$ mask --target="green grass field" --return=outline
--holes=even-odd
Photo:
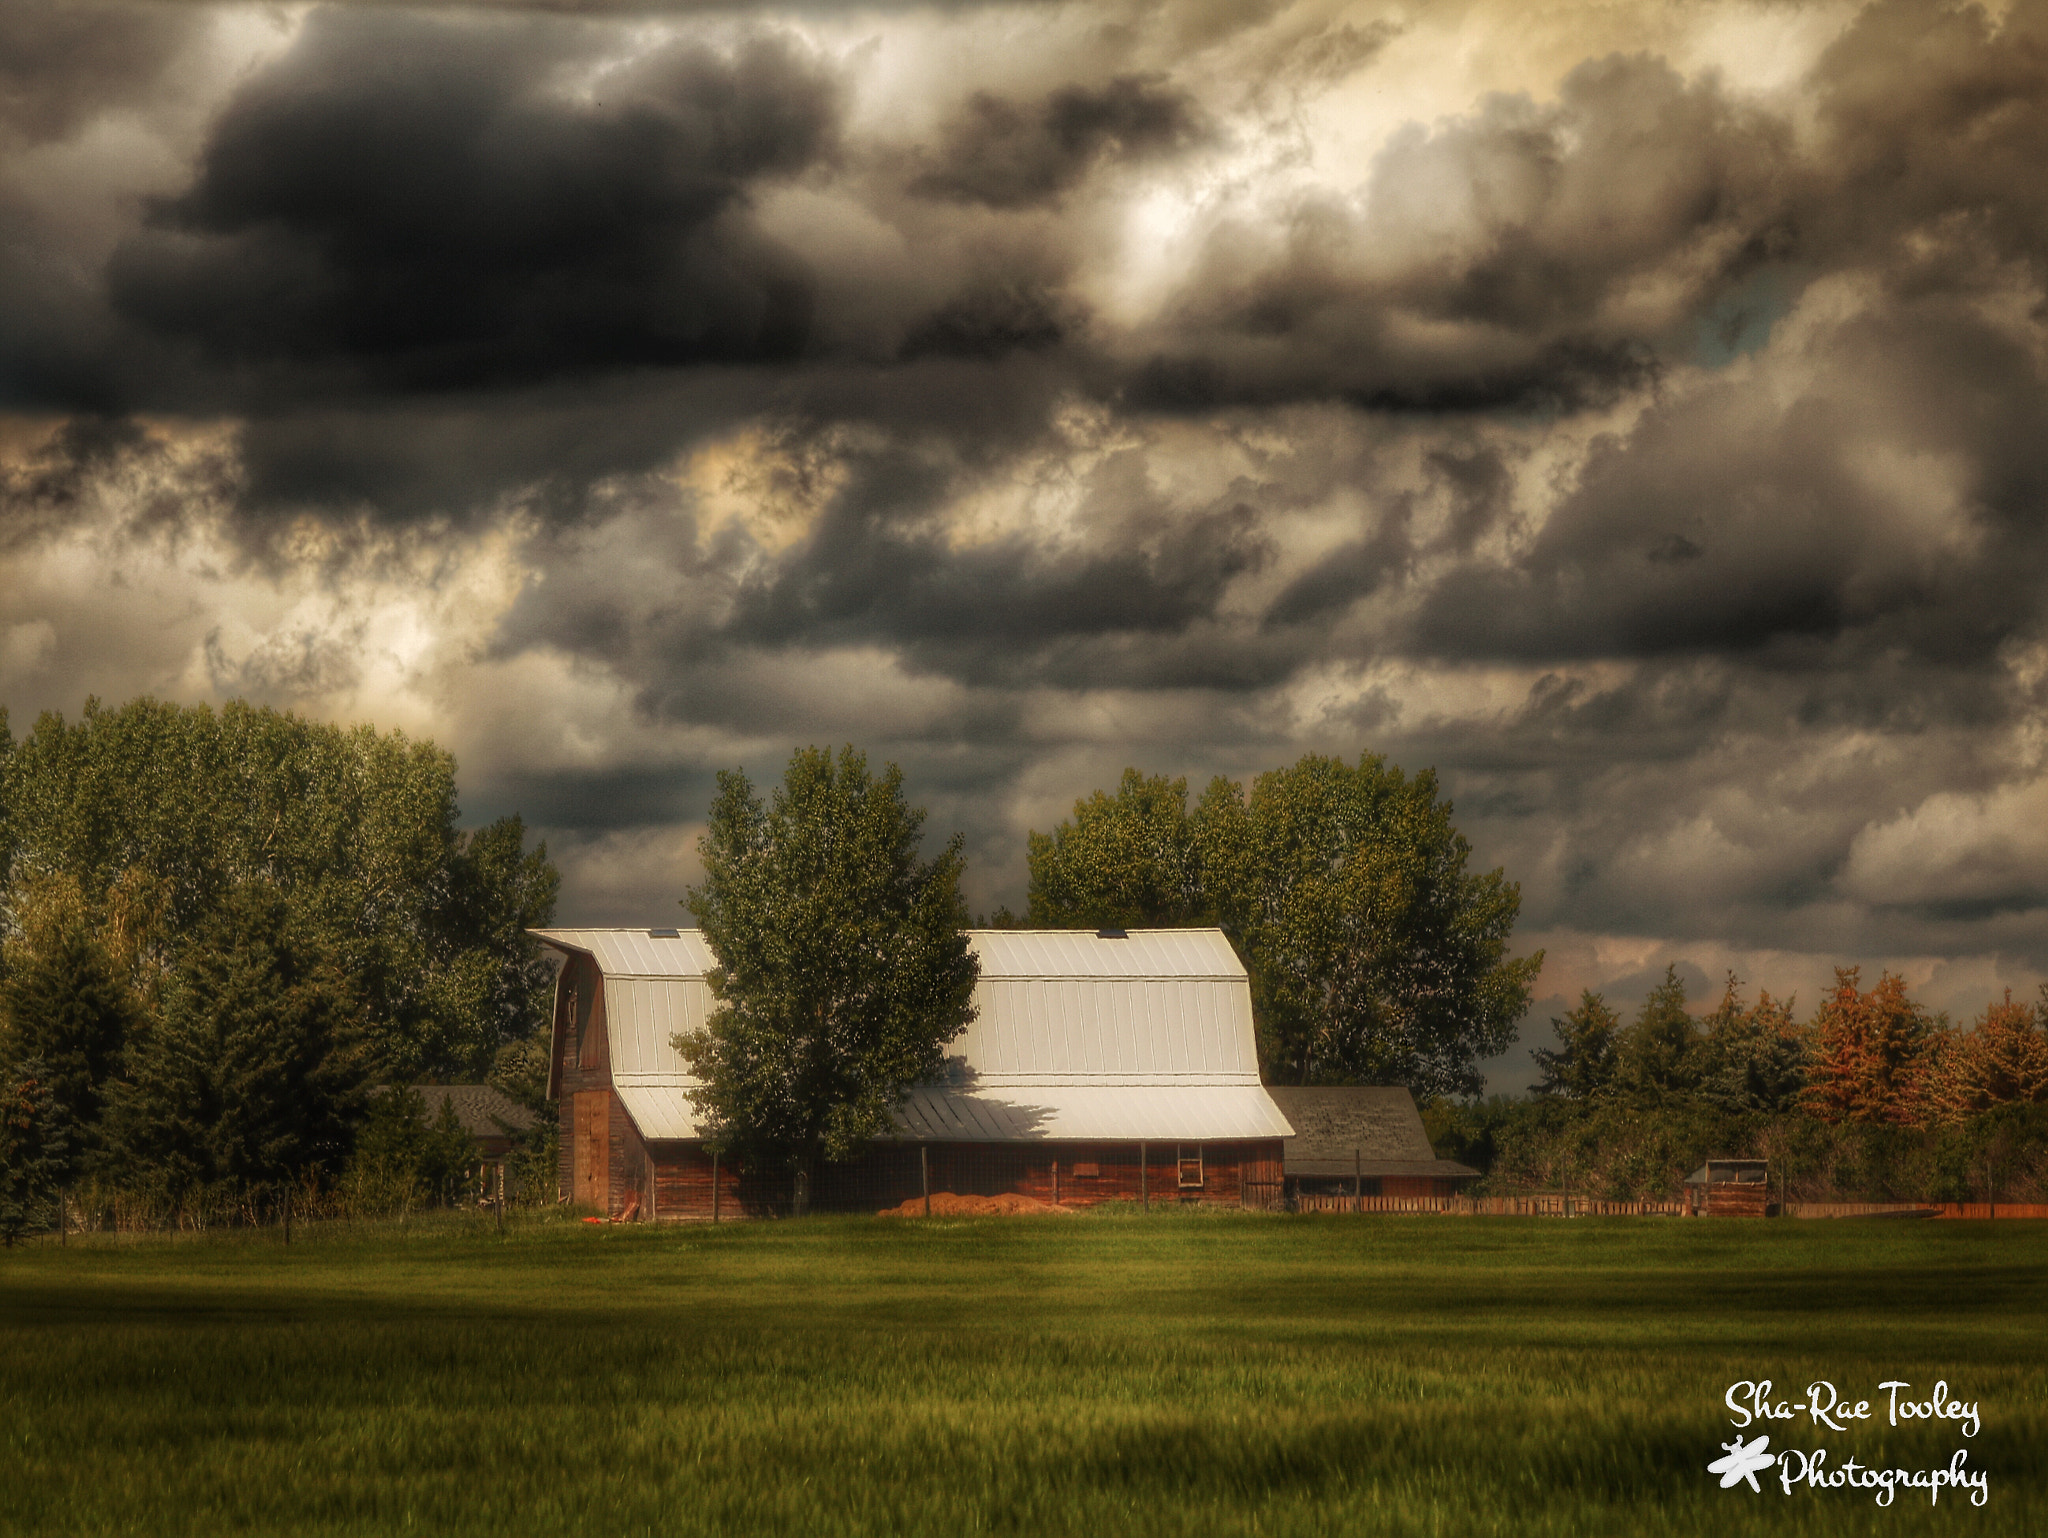
[[[1379,1218],[1105,1213],[1070,1219],[840,1220],[650,1231],[542,1221],[500,1237],[470,1219],[327,1234],[283,1248],[274,1234],[22,1249],[0,1256],[0,1533],[828,1534],[1847,1533],[2048,1532],[2048,1224]],[[1906,1490],[1885,1510],[1867,1492],[1722,1489],[1704,1467],[1733,1433],[1720,1400],[1729,1382],[1760,1377],[1800,1388],[1816,1377],[1872,1399],[1882,1379],[1949,1385],[1983,1407],[1969,1462],[1989,1474],[1988,1504]],[[1892,1429],[1816,1436],[1798,1421],[1771,1442],[1926,1469],[1965,1445],[1951,1427]]]

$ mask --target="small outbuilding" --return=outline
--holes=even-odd
[[[476,1189],[483,1200],[493,1200],[508,1193],[507,1164],[517,1137],[532,1130],[537,1121],[532,1113],[498,1089],[487,1084],[416,1085],[411,1087],[419,1096],[425,1121],[430,1126],[439,1120],[444,1108],[452,1112],[457,1123],[474,1145]],[[390,1093],[393,1086],[377,1085],[370,1090],[373,1097]]]
[[[532,1113],[489,1084],[418,1085],[429,1123],[438,1118],[445,1105],[475,1144],[479,1161],[496,1163],[509,1156],[516,1135],[531,1130],[536,1121]]]
[[[1769,1172],[1767,1160],[1708,1160],[1686,1179],[1687,1215],[1765,1217],[1769,1210]]]
[[[1281,1196],[1282,1141],[1293,1129],[1260,1082],[1246,971],[1220,929],[968,932],[980,969],[974,1022],[949,1048],[944,1078],[912,1089],[896,1112],[894,1131],[853,1160],[820,1168],[807,1200],[812,1207],[879,1211],[931,1193],[1023,1197],[1064,1206],[1120,1199],[1276,1206]],[[534,933],[564,958],[557,980],[550,1092],[561,1104],[561,1196],[616,1217],[692,1218],[787,1210],[795,1199],[791,1180],[777,1172],[736,1171],[710,1154],[689,1093],[695,1084],[672,1039],[702,1028],[715,1005],[705,976],[716,963],[700,931],[671,929],[549,929]]]
[[[1434,1198],[1452,1196],[1481,1174],[1470,1167],[1436,1157],[1410,1090],[1400,1087],[1323,1086],[1271,1086],[1268,1091],[1295,1131],[1284,1143],[1284,1178],[1288,1195],[1351,1195]]]

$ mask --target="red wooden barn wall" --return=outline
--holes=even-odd
[[[1065,1205],[1089,1205],[1108,1200],[1139,1200],[1149,1184],[1150,1200],[1240,1204],[1249,1181],[1256,1201],[1278,1196],[1283,1145],[1274,1139],[1247,1143],[1146,1144],[1142,1179],[1138,1144],[1056,1143],[1026,1145],[943,1143],[925,1145],[931,1191],[968,1195],[1019,1194]],[[821,1166],[814,1172],[813,1205],[836,1210],[880,1210],[920,1196],[922,1189],[917,1145],[880,1143],[855,1160]],[[633,1145],[651,1153],[654,1214],[661,1219],[710,1216],[713,1160],[697,1143],[669,1142],[641,1145],[636,1137]],[[783,1173],[738,1175],[728,1163],[718,1167],[720,1209],[730,1215],[786,1208],[792,1196],[791,1178]],[[1201,1184],[1181,1186],[1181,1153],[1192,1158],[1200,1147]]]

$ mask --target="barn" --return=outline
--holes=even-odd
[[[915,1087],[898,1111],[895,1131],[857,1159],[819,1169],[808,1202],[818,1209],[879,1211],[933,1191],[986,1196],[1014,1194],[1069,1206],[1119,1199],[1273,1206],[1281,1197],[1282,1142],[1293,1130],[1260,1083],[1246,972],[1219,929],[968,932],[981,969],[975,1022],[950,1046],[944,1081]],[[670,1038],[701,1028],[714,1005],[705,976],[715,962],[699,931],[668,929],[544,929],[534,934],[564,958],[556,983],[550,1093],[561,1106],[561,1196],[611,1215],[677,1219],[788,1211],[795,1191],[784,1173],[734,1170],[707,1152],[688,1092],[693,1083]]]

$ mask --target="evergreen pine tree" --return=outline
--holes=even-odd
[[[0,1242],[11,1248],[18,1239],[51,1221],[68,1161],[67,1128],[43,1063],[31,1058],[0,1075]]]
[[[1578,1006],[1551,1023],[1561,1045],[1555,1051],[1538,1047],[1531,1052],[1544,1076],[1535,1088],[1537,1095],[1586,1101],[1608,1090],[1615,1071],[1616,1035],[1621,1023],[1600,994],[1586,989]]]
[[[1699,1067],[1694,1049],[1699,1035],[1696,1023],[1686,1009],[1686,990],[1673,965],[1668,966],[1665,978],[1647,997],[1636,1019],[1621,1033],[1617,1045],[1616,1088],[1624,1093],[1651,1101],[1694,1088]]]
[[[196,939],[167,994],[162,1022],[140,1038],[130,1077],[116,1098],[112,1127],[125,1160],[176,1200],[210,1187],[246,1193],[274,1186],[312,1168],[335,1169],[347,1154],[363,1081],[363,1055],[351,1029],[347,995],[334,970],[293,933],[284,901],[260,886],[237,890]]]
[[[74,916],[54,926],[23,954],[12,956],[13,967],[0,991],[0,1030],[5,1032],[0,1058],[39,1061],[54,1113],[70,1131],[60,1180],[69,1183],[98,1146],[105,1092],[116,1073],[139,1011],[105,949],[82,920]]]
[[[1851,968],[1836,970],[1836,985],[1823,1002],[1814,1020],[1814,1056],[1800,1106],[1820,1120],[1918,1125],[1926,1116],[1922,1078],[1935,1027],[1924,1009],[1908,996],[1904,980],[1886,971],[1872,990],[1859,991],[1860,970]]]

